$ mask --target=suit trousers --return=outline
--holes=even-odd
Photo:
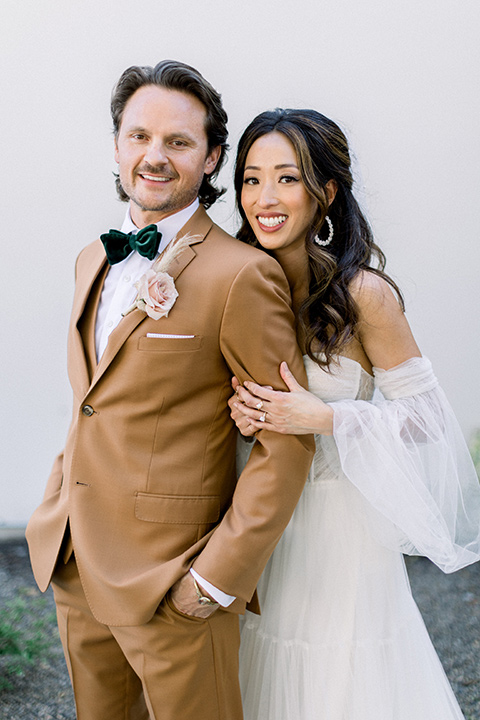
[[[58,625],[76,702],[78,720],[197,720],[243,720],[238,679],[239,620],[237,615],[219,609],[207,619],[188,617],[176,609],[168,595],[162,601],[152,619],[142,626],[114,627],[97,622],[90,610],[80,580],[73,554],[66,564],[58,562],[52,582],[57,609]]]

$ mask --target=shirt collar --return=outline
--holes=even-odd
[[[162,235],[159,251],[160,252],[165,248],[178,232],[188,221],[199,207],[199,201],[197,197],[194,202],[181,210],[163,219],[156,224],[159,231]],[[139,229],[132,221],[130,213],[130,207],[128,207],[124,221],[121,228],[122,232],[127,233],[131,232],[136,233]]]

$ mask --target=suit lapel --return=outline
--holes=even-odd
[[[72,319],[69,338],[69,373],[72,386],[79,396],[84,396],[89,388],[95,355],[91,356],[90,334],[92,327],[94,332],[96,314],[102,286],[108,269],[103,245],[99,242],[84,252],[89,253],[88,259],[81,259],[85,264],[78,276],[72,311]]]
[[[101,295],[106,275],[108,271],[108,264],[104,265],[98,274],[91,288],[85,310],[82,314],[77,324],[78,329],[82,338],[89,379],[88,386],[90,384],[97,366],[96,345],[96,338],[95,334],[97,314]]]
[[[176,280],[183,271],[197,255],[192,246],[202,242],[212,227],[213,223],[206,213],[204,207],[200,206],[192,217],[178,233],[178,237],[190,234],[189,244],[172,264],[168,273]],[[93,374],[90,389],[98,382],[112,362],[128,338],[137,327],[147,316],[143,311],[136,309],[123,318],[109,336],[107,346]],[[96,315],[100,293],[94,307],[94,319]],[[88,312],[92,310],[89,303]]]
[[[181,273],[195,257],[196,253],[193,247],[194,245],[202,242],[205,238],[213,225],[212,221],[207,214],[203,206],[201,204],[192,217],[178,233],[178,238],[187,235],[191,235],[188,246],[182,253],[172,264],[169,270],[169,273],[175,281]]]

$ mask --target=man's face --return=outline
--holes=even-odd
[[[200,101],[192,95],[154,85],[140,87],[129,99],[125,107],[118,135],[115,140],[115,159],[118,164],[121,185],[130,199],[130,210],[132,219],[139,228],[155,222],[186,207],[195,200],[204,175],[214,171],[220,152],[220,147],[209,152],[205,129],[206,109]]]

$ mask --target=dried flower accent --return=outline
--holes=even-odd
[[[155,320],[166,317],[175,303],[178,295],[173,278],[168,272],[172,264],[196,236],[186,235],[177,240],[173,239],[152,266],[135,284],[138,292],[134,303],[121,315],[125,316],[134,310],[139,309]]]

